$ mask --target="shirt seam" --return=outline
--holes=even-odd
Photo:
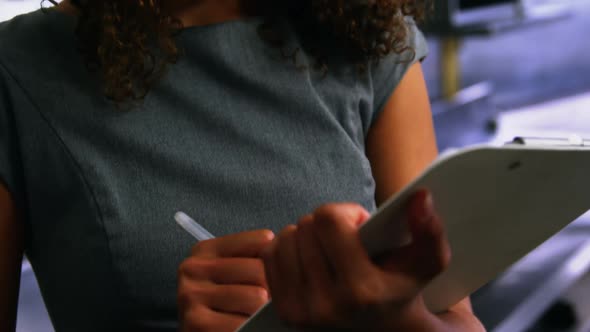
[[[107,243],[108,253],[108,257],[111,267],[111,271],[116,271],[112,252],[113,250],[111,244],[110,238],[107,232],[102,209],[101,209],[96,196],[80,164],[57,131],[47,118],[40,110],[38,104],[34,102],[34,101],[30,94],[10,71],[0,58],[0,67],[7,75],[18,87],[31,105],[45,124],[57,139],[61,147],[74,167],[82,181],[85,190],[90,197],[94,206],[96,216],[98,217]],[[117,292],[111,292],[114,294]]]

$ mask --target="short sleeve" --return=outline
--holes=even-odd
[[[17,203],[22,203],[22,173],[20,165],[21,161],[18,145],[17,132],[14,115],[14,102],[11,91],[11,80],[1,62],[0,65],[0,181],[9,191]]]
[[[427,42],[423,33],[420,31],[415,22],[410,16],[406,18],[408,30],[407,44],[408,50],[400,54],[393,53],[372,66],[371,69],[371,77],[373,88],[373,113],[371,123],[373,123],[381,112],[385,104],[410,67],[417,62],[424,60],[429,51]]]

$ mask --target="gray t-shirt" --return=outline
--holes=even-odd
[[[173,222],[175,211],[186,211],[216,236],[264,227],[277,231],[325,202],[358,202],[371,211],[375,208],[374,182],[365,152],[365,138],[370,127],[410,64],[426,56],[426,43],[422,34],[413,25],[410,42],[416,54],[393,55],[362,72],[352,65],[332,65],[324,78],[318,71],[301,70],[258,37],[257,28],[261,21],[255,18],[185,29],[177,39],[186,54],[174,65],[134,111],[119,111],[102,96],[100,85],[86,69],[74,43],[75,19],[51,9],[47,14],[37,11],[0,24],[0,178],[25,214],[27,234],[26,251],[37,277],[56,331],[87,331],[140,330],[147,325],[173,331],[176,318],[176,272],[195,241]],[[297,60],[306,65],[313,60],[301,52]],[[297,46],[296,33],[290,42]]]

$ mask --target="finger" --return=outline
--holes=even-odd
[[[436,212],[433,201],[432,195],[426,190],[420,190],[414,197],[411,203],[410,210],[410,229],[413,240],[410,250],[412,251],[411,256],[415,257],[415,261],[421,263],[413,265],[417,276],[423,283],[426,283],[446,269],[450,263],[451,255],[451,251],[443,224]]]
[[[302,269],[303,282],[309,287],[311,292],[316,294],[323,293],[329,288],[333,281],[334,273],[330,268],[330,264],[324,254],[319,241],[314,232],[313,227],[313,215],[307,215],[302,219],[298,225],[297,240],[297,245],[300,255]]]
[[[313,228],[316,237],[319,241],[321,247],[334,271],[336,271],[336,277],[351,280],[361,280],[369,274],[374,273],[375,268],[369,258],[368,254],[362,245],[358,233],[358,225],[362,224],[369,216],[368,212],[358,205],[350,204],[334,204],[324,206],[315,211],[314,216]]]
[[[349,314],[388,301],[407,301],[414,292],[414,281],[405,276],[391,275],[387,274],[374,264],[362,244],[358,235],[359,226],[371,216],[360,205],[328,205],[317,210],[314,214],[314,230],[325,255],[335,271],[334,290],[332,296],[337,302],[316,301],[317,305],[314,311],[321,321],[336,314],[342,318]]]
[[[298,228],[292,224],[284,228],[274,241],[272,245],[268,247],[263,256],[267,279],[273,303],[282,319],[289,321],[301,312],[298,307],[297,292],[302,283],[301,278],[292,274],[300,274],[298,266],[297,248],[294,239],[294,235]]]
[[[267,290],[261,287],[240,285],[210,285],[212,286],[207,286],[204,292],[206,297],[204,301],[208,306],[216,311],[226,313],[240,314],[249,316],[252,315],[265,304],[269,301],[269,295]]]
[[[293,225],[289,225],[276,237],[272,252],[268,252],[268,257],[265,264],[272,277],[269,278],[269,286],[273,300],[273,304],[277,307],[280,316],[289,321],[299,320],[303,314],[300,297],[300,292],[304,291],[300,266],[300,261],[298,256],[296,238],[297,227]]]
[[[317,325],[324,326],[331,323],[331,321],[337,313],[335,303],[339,299],[333,295],[338,294],[338,289],[334,287],[336,280],[336,274],[329,262],[313,229],[313,215],[309,215],[301,219],[298,225],[297,239],[301,262],[301,266],[303,266],[303,280],[306,287],[306,291],[302,293],[301,302],[305,307],[307,321],[313,325]]]
[[[272,231],[268,230],[259,230],[247,232],[239,233],[200,242],[193,247],[192,256],[209,257],[254,257],[252,258],[260,257],[261,252],[272,242],[274,235]]]
[[[411,199],[407,209],[409,228],[413,240],[410,245],[396,249],[384,255],[382,262],[383,271],[385,271],[390,283],[400,285],[397,289],[392,290],[392,296],[399,298],[411,298],[423,290],[426,284],[444,270],[450,259],[450,249],[444,233],[444,228],[435,211],[430,194],[427,190],[419,190]]]
[[[218,312],[238,314],[248,316],[253,314],[262,306],[269,301],[268,291],[262,287],[241,285],[217,285],[204,282],[198,283],[191,283],[181,282],[181,290],[178,295],[178,300],[179,308],[189,308],[198,305],[204,305]]]
[[[277,242],[275,238],[270,245],[265,248],[262,254],[262,258],[264,265],[265,271],[265,275],[270,293],[271,300],[273,296],[274,290],[277,286],[278,282],[277,281],[279,277],[279,273],[278,268],[275,262],[275,258],[274,257],[277,245]]]
[[[281,278],[282,289],[292,295],[303,283],[302,273],[296,239],[297,230],[297,226],[289,225],[281,232],[278,238],[277,245],[275,252],[275,264],[277,265]],[[286,285],[290,287],[283,287]]]
[[[269,301],[268,291],[262,287],[241,285],[217,285],[206,282],[190,282],[185,279],[180,279],[178,288],[177,299],[177,303],[181,313],[195,306],[204,305],[219,312],[231,313],[249,316],[256,312],[260,307]]]
[[[229,332],[236,331],[248,318],[249,316],[224,313],[217,312],[203,305],[198,305],[192,307],[184,312],[181,318],[181,332],[204,331]]]
[[[255,258],[232,258],[204,259],[190,258],[182,262],[179,273],[193,280],[206,280],[218,284],[238,284],[260,286],[268,289],[264,269],[264,265],[261,259]]]

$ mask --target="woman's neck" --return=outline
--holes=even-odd
[[[163,0],[164,8],[170,15],[180,20],[184,27],[198,26],[219,23],[227,21],[236,20],[247,16],[244,12],[241,5],[241,0]],[[78,15],[78,9],[72,4],[70,0],[64,0],[57,6],[57,10],[72,15]]]

